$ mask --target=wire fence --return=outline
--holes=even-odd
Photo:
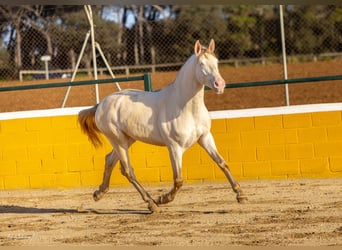
[[[171,82],[179,68],[193,51],[194,42],[198,39],[205,45],[213,37],[216,43],[216,52],[221,64],[227,82],[274,80],[283,78],[279,6],[269,5],[250,5],[230,6],[226,5],[188,6],[155,5],[149,6],[116,6],[104,5],[102,6],[92,6],[93,19],[95,27],[95,39],[109,65],[117,76],[123,75],[140,74],[146,72],[171,72],[171,76],[160,76],[152,75],[152,81],[166,81],[160,85]],[[0,65],[0,81],[19,80],[33,80],[49,78],[70,78],[77,64],[83,45],[85,45],[84,51],[79,63],[78,76],[93,77],[93,64],[90,40],[85,40],[90,28],[83,6],[35,6],[0,6],[1,30]],[[289,5],[284,7],[284,21],[286,50],[289,67],[289,77],[305,77],[341,74],[340,62],[342,58],[342,6],[328,5],[299,6]],[[97,66],[99,75],[110,75],[101,56],[97,54]],[[231,71],[230,68],[246,68],[246,70]],[[313,66],[307,63],[324,62]],[[47,67],[50,72],[46,74]]]
[[[266,62],[281,55],[279,15],[279,6],[250,6],[134,6],[130,7],[106,6],[93,6],[96,39],[110,65],[114,67],[152,65],[167,64],[158,70],[172,70],[179,67],[176,63],[182,63],[193,51],[193,42],[199,38],[204,44],[211,38],[215,39],[217,47],[216,53],[222,61],[235,59],[235,63],[245,60],[251,62],[255,59]],[[88,20],[82,6],[42,6],[38,7],[8,6],[1,6],[1,13],[5,21],[2,25],[2,47],[0,51],[0,65],[2,78],[18,78],[19,70],[44,70],[44,62],[40,59],[45,55],[50,55],[49,69],[71,70],[75,68],[76,61],[89,28]],[[285,6],[285,17],[286,49],[289,56],[295,56],[299,61],[317,59],[320,55],[329,53],[328,59],[336,53],[342,52],[342,10],[336,6]],[[90,75],[92,66],[90,45],[88,46],[82,59],[80,68],[87,69]],[[103,61],[99,61],[97,67],[104,67]],[[57,72],[53,77],[59,77]]]

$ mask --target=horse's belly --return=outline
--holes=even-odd
[[[148,106],[146,102],[133,102],[126,105],[121,105],[121,107],[118,111],[119,113],[116,123],[125,134],[134,139],[142,141],[146,143],[154,144],[159,145],[165,145],[160,137],[157,121],[157,108],[150,102]]]
[[[137,140],[147,143],[162,146],[164,145],[164,143],[161,139],[157,127],[156,129],[156,125],[152,126],[152,124],[150,125],[147,123],[134,122],[130,120],[128,120],[123,129],[125,134],[134,139]]]

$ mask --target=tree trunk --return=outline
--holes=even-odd
[[[16,38],[15,55],[15,64],[18,71],[22,68],[22,54],[21,47],[22,41],[20,29],[20,23],[16,23],[15,25],[16,33]]]
[[[154,65],[156,64],[155,57],[155,48],[152,44],[150,49],[151,57],[151,64]]]
[[[129,62],[127,60],[127,39],[125,35],[124,37],[122,32],[121,42],[122,48],[121,47],[120,51],[122,54],[122,63],[119,64],[129,64]],[[122,21],[121,24],[122,24],[121,28],[124,29],[125,29],[125,33],[127,33],[127,29],[126,29],[125,25],[127,21],[128,11],[129,10],[125,7],[123,11],[122,17]],[[120,10],[119,11],[120,13]]]
[[[53,55],[53,51],[51,37],[48,32],[43,32],[44,36],[45,34],[47,45],[47,54],[52,56]]]
[[[144,62],[144,48],[143,39],[144,35],[143,30],[143,17],[144,7],[142,4],[139,8],[138,20],[139,34],[139,44],[140,58],[140,62]]]
[[[71,67],[74,71],[76,67],[76,58],[74,49],[72,48],[71,50],[70,48],[69,55],[71,66]]]
[[[90,56],[86,53],[84,53],[83,57],[83,61],[85,64],[87,71],[88,76],[91,77],[92,75],[91,60],[91,56]]]
[[[138,42],[138,36],[137,27],[135,28],[134,37],[134,51],[135,65],[139,65],[140,64],[139,61]]]
[[[122,21],[123,21],[121,17],[120,16],[120,8],[117,8],[116,13],[116,14],[118,17],[118,23],[119,27],[117,39],[117,42],[119,46],[118,54],[117,54],[116,58],[117,62],[116,60],[115,64],[119,65],[123,63],[123,53],[122,46],[123,40],[123,25],[124,25]]]
[[[150,51],[150,61],[151,59],[150,63],[153,65],[157,64],[156,63],[155,58],[155,48],[153,44],[152,35],[152,28],[151,24],[147,22],[146,27],[149,41]]]

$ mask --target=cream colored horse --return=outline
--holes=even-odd
[[[98,133],[103,133],[114,148],[106,157],[105,169],[102,183],[92,197],[97,201],[108,191],[111,174],[114,167],[119,160],[121,164],[121,172],[134,186],[139,192],[151,211],[155,212],[159,210],[158,205],[167,203],[173,200],[177,192],[183,184],[182,171],[182,154],[197,141],[202,146],[225,174],[237,196],[238,202],[243,202],[247,200],[239,185],[234,179],[225,161],[218,152],[212,135],[210,131],[211,121],[208,111],[204,103],[204,85],[208,86],[218,94],[224,93],[225,83],[218,70],[218,61],[214,54],[215,45],[214,40],[211,40],[208,48],[203,48],[198,40],[194,47],[194,53],[185,63],[180,70],[174,82],[159,92],[147,92],[136,90],[127,90],[114,93],[106,97],[97,105],[91,108],[80,111],[78,118],[83,132],[87,135],[94,146],[101,146],[101,141]],[[137,140],[147,143],[167,147],[172,165],[174,185],[171,191],[154,200],[150,195],[140,184],[137,180],[130,162],[128,151],[129,147]]]

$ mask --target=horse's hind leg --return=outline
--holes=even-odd
[[[108,154],[106,155],[105,160],[105,167],[103,175],[103,179],[102,183],[99,187],[99,189],[94,192],[93,197],[95,201],[97,201],[101,199],[104,195],[104,194],[108,192],[110,183],[111,175],[114,168],[119,159],[119,155],[114,146],[113,146],[113,150]],[[135,140],[131,139],[128,139],[127,142],[128,147],[132,145],[133,144]],[[106,137],[110,140],[112,138],[108,137]],[[111,144],[115,145],[115,143]]]
[[[99,190],[96,190],[93,195],[94,200],[96,201],[100,200],[109,189],[110,180],[112,172],[115,166],[119,159],[118,155],[115,149],[113,149],[110,153],[106,155],[105,160],[105,169],[103,175],[103,179],[102,183],[99,187]]]
[[[234,179],[227,164],[220,154],[218,152],[213,138],[211,133],[207,133],[209,134],[204,135],[200,138],[199,143],[206,151],[217,164],[224,173],[231,185],[233,190],[237,195],[236,197],[238,202],[243,203],[247,201],[247,197],[243,192],[239,184]]]
[[[130,164],[128,153],[128,149],[119,145],[117,147],[121,165],[121,173],[127,178],[129,182],[133,184],[133,185],[137,190],[140,194],[143,200],[148,203],[148,207],[151,212],[158,212],[159,210],[158,205],[157,207],[156,203],[150,195],[141,185],[137,180],[134,173],[133,169]]]

